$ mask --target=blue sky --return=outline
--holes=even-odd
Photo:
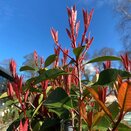
[[[118,21],[116,17],[113,12],[113,0],[56,0],[4,0],[0,0],[0,61],[11,58],[15,59],[19,66],[24,62],[23,56],[24,56],[36,50],[41,57],[42,55],[45,59],[48,55],[53,54],[54,43],[50,34],[50,28],[53,27],[58,30],[60,43],[62,44],[62,47],[70,48],[70,43],[66,34],[65,29],[68,25],[67,14],[66,7],[72,7],[75,3],[78,11],[78,18],[81,21],[80,26],[82,32],[83,25],[82,12],[82,8],[89,9],[94,8],[94,13],[92,21],[89,30],[94,38],[94,42],[93,42],[89,51],[90,55],[95,50],[104,47],[110,47],[115,48],[116,51],[119,51],[122,47],[119,34],[116,29],[116,25]]]

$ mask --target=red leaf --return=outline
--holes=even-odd
[[[120,87],[118,91],[118,102],[121,108],[126,112],[127,112],[131,111],[131,82],[123,82]]]
[[[23,125],[22,120],[20,122],[20,131],[28,131],[28,125],[29,121],[27,117]]]

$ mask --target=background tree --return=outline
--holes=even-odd
[[[118,27],[118,31],[121,33],[121,37],[123,45],[124,52],[127,52],[129,56],[130,59],[131,57],[131,0],[123,0],[119,1],[121,0],[116,0],[115,9],[115,10],[117,13],[119,17],[119,21],[117,27]]]
[[[37,68],[34,58],[34,52],[31,53],[24,56],[24,58],[25,60],[22,65],[25,66],[29,66],[33,68]],[[27,78],[35,76],[37,74],[33,71],[26,71],[26,75],[24,72],[24,74]],[[42,59],[38,54],[37,58],[38,56],[38,63],[37,61],[39,67],[41,65],[41,61]]]
[[[99,50],[95,50],[92,57],[93,58],[101,56],[111,56],[115,54],[115,50],[112,48],[106,47],[104,47]],[[94,65],[99,71],[103,70],[103,63],[102,62],[98,62],[98,63]]]

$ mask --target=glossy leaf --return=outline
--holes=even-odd
[[[100,72],[98,80],[94,85],[107,85],[112,83],[116,81],[118,76],[120,76],[124,78],[127,78],[131,76],[131,74],[128,72],[120,70],[114,69],[105,69],[107,70],[102,70],[104,71]]]
[[[24,66],[20,68],[20,71],[35,71],[35,69],[29,66]]]
[[[45,71],[40,75],[37,77],[34,78],[36,79],[34,83],[37,84],[40,82],[41,82],[48,79],[54,79],[58,77],[58,76],[65,75],[69,74],[70,73],[63,71],[65,70],[59,70],[61,69],[53,68],[55,69],[50,69],[46,71]]]
[[[131,111],[131,83],[127,82],[123,82],[120,87],[118,91],[118,102],[121,108],[126,112]]]
[[[85,47],[86,46],[83,46],[75,48],[74,47],[73,51],[76,57],[77,60],[83,51]]]
[[[121,61],[121,58],[114,56],[100,56],[102,57],[98,57],[91,60],[86,63],[87,64],[97,62],[110,61]]]
[[[44,67],[45,66],[46,67],[53,63],[56,59],[57,57],[58,56],[54,54],[52,55],[51,55],[46,59]]]
[[[55,90],[51,92],[46,100],[45,99],[44,105],[49,107],[50,108],[61,108],[62,107],[67,109],[71,109],[72,108],[72,104],[71,100],[67,94],[64,90],[65,89],[60,88],[56,88]]]

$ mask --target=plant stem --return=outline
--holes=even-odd
[[[83,91],[81,81],[81,77],[80,64],[77,64],[76,68],[77,67],[78,76],[78,80],[79,92],[78,102],[78,106],[79,110],[78,108],[79,115],[79,119],[78,124],[79,131],[82,131],[82,122],[81,109],[81,103]]]

